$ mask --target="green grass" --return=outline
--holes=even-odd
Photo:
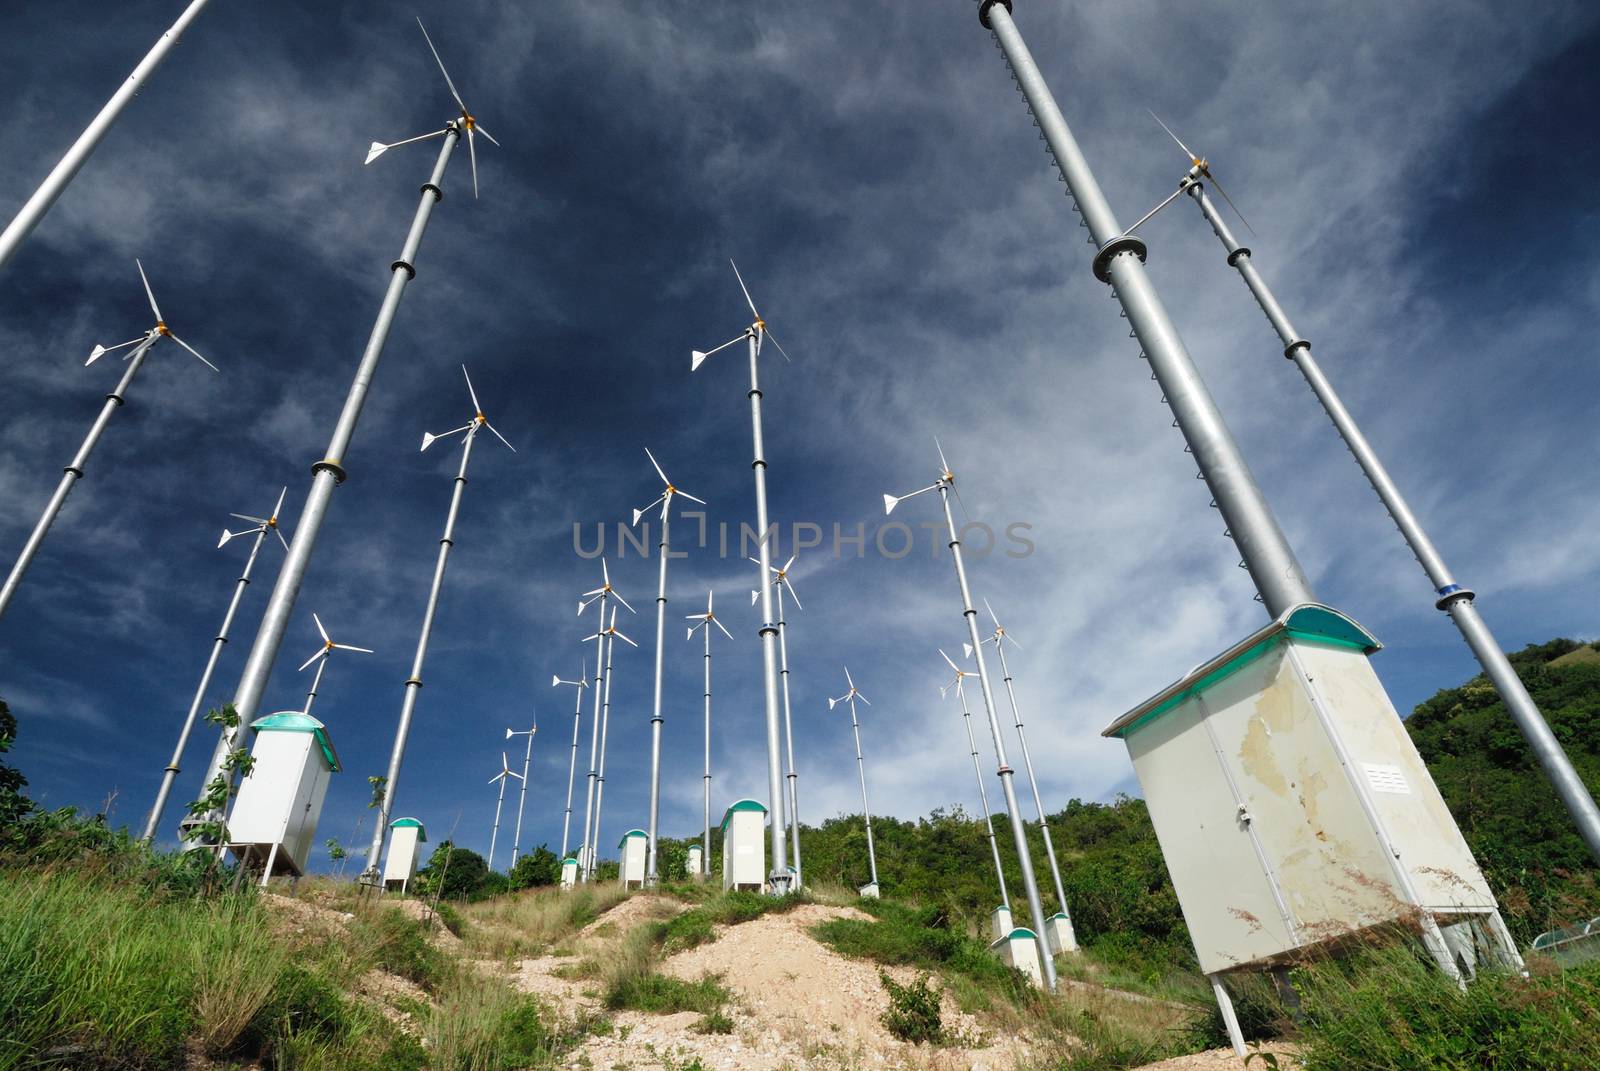
[[[719,1012],[731,998],[731,994],[715,977],[707,976],[693,982],[658,973],[649,972],[620,979],[604,993],[604,1005],[611,1010],[632,1010],[663,1014],[692,1011],[708,1014]]]
[[[422,923],[397,909],[380,904],[359,911],[351,926],[351,935],[355,942],[366,950],[376,966],[407,979],[429,990],[436,988],[442,981],[449,968],[445,956],[429,939]]]
[[[553,946],[572,936],[630,895],[614,883],[606,884],[593,883],[566,891],[548,887],[516,893],[463,906],[457,918],[467,920],[466,939],[474,951],[488,958],[503,959],[543,954]]]

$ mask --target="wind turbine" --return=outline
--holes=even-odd
[[[570,827],[573,807],[572,806],[584,689],[588,687],[586,660],[581,664],[580,677],[572,682],[553,674],[552,687],[566,685],[575,687],[575,704],[569,775],[564,815],[561,854],[562,859],[566,859],[570,843]]]
[[[786,618],[784,594],[786,588],[798,609],[803,608],[792,586],[788,574],[798,556],[795,552],[782,568],[768,566],[772,575],[771,584],[775,588],[778,619],[778,638],[783,716],[783,728],[787,755],[788,821],[796,887],[804,885],[800,846],[795,751],[793,741],[786,639]],[[759,600],[760,592],[753,590],[751,594],[752,606]],[[760,564],[758,560],[750,557],[750,561]]]
[[[993,643],[1000,659],[1003,680],[1013,714],[1026,770],[1038,813],[1045,848],[1061,913],[1066,917],[1067,936],[1063,943],[1062,951],[1076,951],[1077,947],[1058,863],[1024,730],[1024,724],[1017,701],[1005,651],[1005,642],[1021,647],[1000,623],[991,605],[985,598],[985,605],[994,623],[994,632],[983,643]]]
[[[577,613],[580,617],[588,606],[595,603],[599,603],[597,632],[582,642],[592,639],[596,642],[596,675],[593,686],[593,703],[591,723],[591,755],[586,781],[586,800],[582,844],[580,851],[583,857],[580,873],[581,880],[587,881],[592,840],[595,791],[599,767],[603,694],[609,673],[606,651],[607,602],[613,597],[632,612],[636,612],[612,586],[606,561],[601,557],[603,581],[601,586],[583,594],[578,602]]]
[[[1600,862],[1600,808],[1476,607],[1474,591],[1456,579],[1312,353],[1310,343],[1299,334],[1253,264],[1251,250],[1239,244],[1206,193],[1205,179],[1227,198],[1204,158],[1197,157],[1157,116],[1157,120],[1192,162],[1177,190],[1193,199],[1227,252],[1227,261],[1239,274],[1285,346],[1284,355],[1295,363],[1408,545],[1434,590],[1435,607],[1448,615],[1479,662],[1576,825],[1592,856]]]
[[[708,590],[707,609],[701,614],[686,615],[686,619],[698,621],[698,624],[688,627],[686,639],[691,638],[696,630],[704,628],[704,772],[703,776],[704,796],[704,825],[702,851],[702,875],[709,877],[711,873],[710,797],[711,789],[711,624],[715,626],[732,641],[732,635],[715,615],[713,609],[713,592]]]
[[[767,735],[769,792],[771,805],[769,836],[772,867],[768,886],[779,896],[789,889],[790,876],[786,859],[780,769],[779,729],[779,703],[776,617],[768,577],[771,566],[762,417],[762,392],[759,385],[758,360],[763,340],[770,337],[787,361],[789,357],[769,331],[734,264],[733,268],[753,317],[752,323],[738,336],[708,351],[692,351],[691,371],[696,370],[710,356],[743,340],[747,342],[750,378],[749,397],[753,432],[753,470],[756,495],[757,528],[761,535],[758,548],[760,573],[758,581],[762,621],[759,631],[762,651],[764,711]]]
[[[499,783],[499,788],[494,823],[491,836],[491,845],[488,860],[489,869],[493,872],[493,861],[495,853],[498,830],[500,822],[506,779],[512,777],[523,780],[522,776],[516,773],[510,769],[507,755],[503,750],[502,755],[502,769],[486,783],[491,784]]]
[[[657,836],[658,824],[662,722],[662,699],[667,573],[669,558],[669,512],[674,498],[679,496],[706,506],[705,501],[678,489],[666,475],[649,449],[645,448],[646,454],[665,487],[660,495],[644,508],[633,510],[633,525],[637,526],[644,513],[660,503],[660,537],[658,545],[658,584],[654,679],[651,727],[651,764],[647,853],[645,883],[654,885],[657,881]]]
[[[940,465],[939,476],[934,484],[902,496],[884,495],[885,513],[890,513],[900,501],[931,491],[939,492],[968,636],[968,645],[973,649],[981,693],[991,732],[1006,809],[1019,860],[1019,867],[1033,923],[1046,987],[1051,993],[1056,991],[1056,976],[1047,934],[1046,923],[1034,873],[1025,830],[1017,804],[1012,770],[1007,760],[1003,738],[988,677],[976,622],[977,617],[964,564],[961,542],[950,505],[950,497],[955,487],[955,476],[936,437],[935,443]]]
[[[322,646],[298,668],[302,672],[315,663],[317,667],[301,713],[309,715],[318,693],[323,674],[334,650],[343,650],[359,653],[375,653],[370,649],[332,642],[317,614],[313,613],[313,620],[322,640]]]
[[[519,854],[521,829],[526,799],[527,777],[530,765],[532,744],[538,729],[536,717],[529,730],[516,731],[506,728],[506,739],[510,740],[517,735],[525,735],[527,739],[523,772],[521,776],[521,787],[515,836],[510,867],[515,868]]]
[[[847,702],[850,710],[858,764],[858,774],[861,788],[871,884],[875,889],[878,884],[873,836],[856,706],[857,701],[870,706],[871,704],[855,685],[847,667],[844,667],[848,688],[844,696],[827,700],[830,711],[840,702]],[[991,826],[990,832],[991,846],[995,845]],[[1004,882],[1002,877],[1002,895],[1004,896]],[[982,789],[980,773],[979,782]]]
[[[5,266],[69,184],[120,115],[175,46],[183,34],[206,6],[208,0],[192,0],[172,26],[160,36],[144,57],[51,170],[0,235],[0,270]]]
[[[977,747],[971,725],[971,715],[964,689],[966,676],[974,675],[960,669],[941,648],[939,653],[956,675],[950,683],[939,688],[941,699],[945,698],[953,688],[960,702],[976,779],[979,787],[982,807],[1003,906],[1009,911],[1011,906],[1002,864],[993,825]],[[1014,809],[1008,815],[1014,828],[1020,824],[1015,818],[1016,813]],[[964,644],[964,650],[970,657],[971,645]]]
[[[234,586],[234,590],[221,626],[214,640],[199,683],[193,696],[171,758],[165,769],[156,798],[148,817],[141,839],[147,844],[154,838],[180,767],[181,760],[230,630],[232,622],[239,607],[260,549],[270,530],[287,549],[287,544],[278,526],[278,517],[287,491],[285,487],[268,518],[259,518],[236,514],[230,516],[253,522],[254,527],[234,532],[225,529],[218,543],[219,549],[232,539],[247,535],[255,536],[243,569]]]
[[[414,711],[423,685],[422,674],[449,555],[455,543],[455,527],[467,479],[468,466],[476,436],[485,428],[509,450],[516,451],[487,419],[466,368],[461,365],[474,415],[465,425],[440,434],[424,433],[419,451],[426,451],[433,443],[462,434],[462,451],[430,586],[410,674],[404,684],[403,700],[368,856],[368,865],[359,880],[375,888],[381,884],[380,863]]]
[[[205,780],[208,784],[221,770],[228,753],[257,712],[335,488],[346,479],[345,460],[401,300],[409,282],[416,277],[415,259],[434,206],[443,198],[442,184],[449,160],[467,126],[465,114],[449,121],[444,127],[444,140],[428,179],[421,187],[420,199],[399,258],[391,264],[387,289],[327,447],[313,467],[313,479],[285,565],[281,568],[235,695],[234,705],[239,715],[238,725],[229,730],[214,756]]]
[[[20,583],[76,482],[82,477],[89,458],[114,413],[124,404],[126,394],[151,348],[162,338],[169,338],[215,372],[215,366],[171,332],[155,301],[152,290],[140,262],[135,260],[155,319],[154,325],[140,335],[111,347],[95,345],[85,364],[91,365],[104,354],[129,347],[134,348],[123,357],[127,367],[115,389],[107,395],[98,415],[76,453],[65,469],[52,495],[0,590],[0,616],[4,615]]]
[[[603,637],[605,641],[605,679],[601,691],[603,696],[600,714],[599,745],[599,757],[595,780],[595,800],[592,838],[589,845],[588,862],[588,877],[592,878],[598,850],[605,778],[610,692],[613,677],[612,660],[615,639],[620,639],[634,647],[639,646],[615,627],[617,609],[612,606],[610,622],[605,629],[586,639]]]

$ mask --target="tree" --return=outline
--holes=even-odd
[[[419,893],[430,896],[436,894],[445,899],[461,899],[470,897],[482,889],[489,875],[488,865],[481,855],[471,850],[455,847],[451,841],[447,840],[440,843],[433,851],[426,866],[418,872],[417,886]]]
[[[509,887],[512,891],[554,885],[559,878],[559,860],[546,844],[541,843],[536,849],[520,856],[509,874]]]
[[[27,779],[16,769],[0,760],[0,830],[8,828],[31,811],[34,805],[21,791],[27,786]],[[4,700],[0,700],[0,756],[9,751],[16,739],[17,723]]]

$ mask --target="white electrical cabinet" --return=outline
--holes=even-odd
[[[302,876],[314,841],[317,826],[331,776],[342,768],[322,722],[298,711],[285,711],[263,717],[250,724],[256,735],[252,751],[253,769],[243,779],[228,824],[228,846],[243,863],[261,869],[263,882],[278,873]]]
[[[723,889],[742,889],[761,892],[766,882],[765,845],[765,831],[767,808],[753,799],[742,799],[731,805],[725,813],[721,827],[723,842]]]
[[[701,845],[693,845],[688,848],[685,869],[686,876],[692,880],[698,880],[703,877],[702,873],[703,861],[703,853]]]
[[[391,822],[388,852],[384,862],[383,879],[386,890],[397,888],[403,893],[407,892],[410,881],[414,880],[419,863],[419,845],[427,840],[424,826],[417,818],[405,817]]]
[[[626,832],[619,843],[619,879],[625,888],[631,884],[639,887],[643,886],[646,873],[646,858],[648,842],[647,834],[642,830],[634,829]]]
[[[1477,917],[1501,943],[1507,940],[1495,899],[1368,658],[1380,644],[1355,621],[1326,606],[1304,604],[1291,610],[1120,718],[1104,731],[1127,745],[1202,968],[1207,974],[1280,965],[1302,950],[1393,922],[1419,928],[1443,966],[1452,969],[1436,924]]]

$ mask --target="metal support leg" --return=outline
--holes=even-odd
[[[1242,1059],[1246,1057],[1247,1051],[1241,1028],[1232,1001],[1219,974],[1208,975],[1215,997],[1235,1053]]]

